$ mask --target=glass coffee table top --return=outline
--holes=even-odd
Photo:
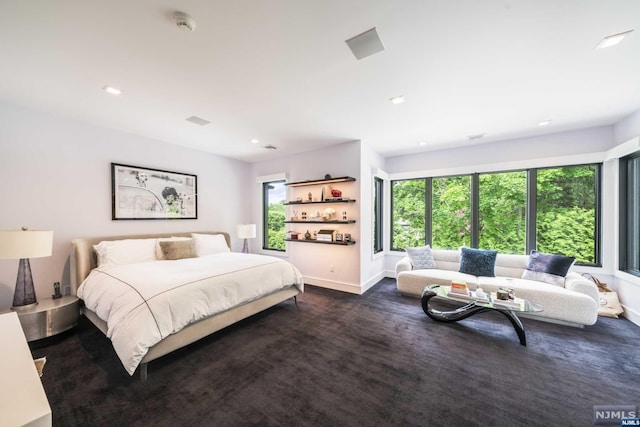
[[[484,298],[480,298],[476,297],[475,292],[471,290],[470,295],[455,294],[450,292],[451,286],[431,285],[426,288],[436,294],[435,296],[448,300],[459,302],[473,303],[475,306],[498,310],[507,310],[524,313],[528,313],[543,312],[542,306],[524,299],[518,298],[511,300],[501,300],[497,298],[495,293],[486,293]]]
[[[517,333],[521,345],[526,346],[526,337],[524,328],[516,313],[531,313],[543,311],[543,308],[538,304],[520,298],[516,298],[512,300],[500,300],[496,298],[495,294],[485,294],[485,298],[478,298],[474,292],[469,295],[459,294],[452,294],[450,291],[451,286],[430,285],[424,288],[422,295],[421,302],[423,310],[428,317],[438,322],[456,322],[467,318],[475,314],[493,310],[501,313],[508,318]],[[441,311],[432,306],[432,301],[433,298],[464,303],[463,306],[447,311]]]

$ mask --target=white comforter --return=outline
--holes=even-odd
[[[294,286],[303,291],[302,275],[292,264],[274,257],[258,255],[231,253],[224,253],[204,257],[169,261],[158,261],[114,266],[94,269],[76,292],[88,309],[96,313],[108,326],[107,336],[111,339],[115,350],[127,371],[132,375],[149,348],[169,335],[177,332],[189,324],[211,315],[216,314],[284,288]]]

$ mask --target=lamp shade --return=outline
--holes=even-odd
[[[0,230],[0,259],[21,259],[43,257],[52,256],[53,231],[49,230]]]
[[[256,237],[256,225],[254,224],[240,224],[238,225],[237,226],[237,237],[241,239],[245,239],[254,238]]]

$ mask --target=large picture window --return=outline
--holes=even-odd
[[[495,249],[502,253],[523,254],[535,249],[545,252],[565,254],[576,258],[576,262],[585,265],[599,265],[600,219],[600,164],[546,168],[455,176],[413,179],[391,182],[392,195],[391,250],[402,250],[407,246],[430,244],[435,248],[454,249],[462,246]],[[636,236],[640,227],[636,219]],[[636,184],[636,193],[640,184]]]
[[[620,160],[620,264],[619,268],[623,271],[640,277],[640,152]]]
[[[391,185],[392,197],[392,219],[391,248],[398,250],[402,250],[406,247],[420,246],[425,244],[426,232],[425,214],[426,208],[426,179],[409,179],[411,180],[393,181]]]
[[[471,246],[471,194],[470,189],[471,177],[467,175],[432,179],[432,246],[438,248],[453,249],[463,246]]]
[[[285,204],[286,194],[285,181],[263,182],[263,249],[285,251]]]

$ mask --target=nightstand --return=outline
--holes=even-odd
[[[18,315],[21,324],[27,341],[32,341],[52,336],[70,329],[77,325],[80,313],[80,300],[75,296],[64,296],[58,299],[46,298],[40,299],[37,305],[15,311]]]

